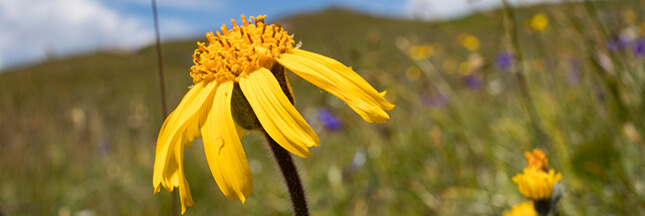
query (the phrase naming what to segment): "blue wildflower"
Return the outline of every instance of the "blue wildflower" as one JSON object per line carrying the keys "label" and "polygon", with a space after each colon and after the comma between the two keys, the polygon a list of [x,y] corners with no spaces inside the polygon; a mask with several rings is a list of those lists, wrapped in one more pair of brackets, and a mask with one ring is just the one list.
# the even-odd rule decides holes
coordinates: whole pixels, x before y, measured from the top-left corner
{"label": "blue wildflower", "polygon": [[497,55],[496,60],[495,62],[497,67],[501,70],[508,70],[514,61],[514,57],[511,52],[506,51],[502,51]]}
{"label": "blue wildflower", "polygon": [[340,130],[343,126],[342,121],[331,113],[328,109],[324,108],[322,108],[318,110],[318,116],[319,120],[321,123],[326,129],[334,131],[335,130]]}
{"label": "blue wildflower", "polygon": [[449,104],[449,98],[443,95],[444,94],[436,93],[438,94],[427,95],[427,94],[422,96],[421,101],[422,99],[422,104],[432,107],[437,108],[442,108]]}
{"label": "blue wildflower", "polygon": [[483,86],[483,82],[481,78],[473,73],[471,73],[463,78],[464,81],[469,88],[473,90],[480,90]]}
{"label": "blue wildflower", "polygon": [[568,85],[575,85],[579,83],[581,76],[581,74],[582,66],[579,60],[575,58],[570,58],[568,62],[568,66],[569,70],[566,77]]}
{"label": "blue wildflower", "polygon": [[609,51],[613,52],[617,52],[621,47],[621,43],[618,39],[614,38],[610,38],[606,40],[606,45]]}
{"label": "blue wildflower", "polygon": [[639,58],[645,56],[645,39],[643,38],[636,41],[633,46],[633,52],[634,56]]}

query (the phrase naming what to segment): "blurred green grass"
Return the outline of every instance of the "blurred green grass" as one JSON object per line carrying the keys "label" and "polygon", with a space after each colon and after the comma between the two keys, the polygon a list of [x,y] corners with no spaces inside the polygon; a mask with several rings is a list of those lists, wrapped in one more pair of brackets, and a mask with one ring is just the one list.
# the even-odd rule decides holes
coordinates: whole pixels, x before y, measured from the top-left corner
{"label": "blurred green grass", "polygon": [[[494,63],[498,52],[510,49],[503,10],[489,11],[448,22],[424,22],[373,17],[339,9],[296,15],[279,21],[308,50],[335,58],[354,68],[379,90],[388,90],[387,98],[397,106],[387,124],[375,125],[364,122],[338,99],[290,73],[297,107],[321,138],[321,146],[312,149],[312,158],[297,158],[313,215],[498,215],[523,200],[511,178],[525,166],[523,152],[536,147],[544,148],[553,168],[562,173],[565,196],[559,207],[562,215],[637,215],[644,211],[643,162],[643,94],[643,58],[631,54],[630,50],[608,52],[604,41],[630,26],[623,21],[623,11],[634,10],[638,17],[637,28],[644,28],[642,13],[643,3],[627,1],[537,6],[515,10],[524,61],[518,67],[525,73],[531,95],[529,100],[536,107],[537,125],[546,137],[536,135],[513,73],[499,69]],[[76,215],[80,213],[102,215],[167,215],[170,211],[170,195],[164,191],[154,196],[151,183],[156,137],[162,122],[154,47],[148,47],[134,52],[105,51],[88,55],[53,60],[0,73],[0,213],[11,215]],[[253,134],[244,138],[243,144],[253,171],[254,189],[246,204],[228,200],[221,194],[209,171],[200,141],[185,151],[186,173],[196,205],[188,209],[186,215],[288,215],[290,211],[289,197],[261,136]],[[169,109],[173,109],[192,83],[188,73],[196,40],[205,41],[205,36],[192,40],[169,42],[162,45]],[[482,82],[479,90],[470,89],[459,69],[446,64],[468,62],[473,53],[482,57],[483,65],[475,72]],[[335,131],[325,129],[316,117],[317,109],[326,107],[343,121],[343,130]],[[423,59],[428,64],[417,64],[401,46],[403,41],[416,46],[433,46],[434,54]],[[523,24],[539,11],[548,14],[550,23],[546,33],[527,32]],[[444,79],[451,93],[443,104],[427,103],[428,98],[439,94],[434,82]],[[475,53],[464,48],[457,42],[460,33],[476,36],[481,45]],[[605,72],[596,65],[597,52],[607,55],[615,68]],[[577,83],[569,83],[572,61],[579,65]],[[618,109],[611,91],[617,91],[624,108]],[[607,81],[616,80],[615,90]]]}

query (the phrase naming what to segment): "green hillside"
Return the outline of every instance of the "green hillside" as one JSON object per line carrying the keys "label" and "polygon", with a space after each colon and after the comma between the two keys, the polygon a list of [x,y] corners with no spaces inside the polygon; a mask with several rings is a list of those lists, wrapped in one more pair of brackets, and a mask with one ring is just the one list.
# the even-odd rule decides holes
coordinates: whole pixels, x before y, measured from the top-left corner
{"label": "green hillside", "polygon": [[[332,9],[284,18],[278,22],[302,43],[302,49],[332,57],[352,67],[379,91],[388,90],[386,98],[397,106],[389,112],[392,120],[380,125],[366,123],[341,101],[292,73],[288,75],[294,89],[296,107],[321,138],[321,146],[312,148],[312,158],[294,158],[300,169],[312,215],[498,215],[524,200],[512,178],[527,165],[523,152],[541,147],[546,153],[550,167],[563,175],[564,195],[557,208],[561,215],[638,215],[645,210],[643,129],[645,116],[645,58],[637,52],[638,43],[644,42],[645,26],[642,0],[537,6],[514,10],[519,43],[512,43],[508,20],[502,10],[490,11],[447,22],[427,22],[374,17],[341,9]],[[154,196],[151,182],[156,140],[162,121],[155,49],[151,46],[132,52],[103,51],[86,55],[60,58],[0,73],[0,215],[167,215],[171,208],[171,197],[165,190]],[[226,199],[211,176],[200,140],[185,152],[186,173],[196,205],[188,209],[186,215],[290,215],[289,194],[260,133],[244,137],[243,145],[253,171],[254,189],[246,204]],[[192,40],[167,42],[162,45],[168,108],[174,109],[193,82],[188,74],[196,41],[206,41],[204,35]],[[331,130],[324,128],[317,116],[318,108],[325,108],[342,120],[343,130]],[[505,69],[498,62],[499,53],[519,46],[522,60]],[[626,28],[635,31],[636,38],[614,51],[605,43],[621,34]],[[544,32],[531,31],[529,21],[537,13],[545,13],[550,23]],[[477,46],[465,44],[469,36],[477,40]],[[633,21],[627,14],[629,10],[636,16]]]}

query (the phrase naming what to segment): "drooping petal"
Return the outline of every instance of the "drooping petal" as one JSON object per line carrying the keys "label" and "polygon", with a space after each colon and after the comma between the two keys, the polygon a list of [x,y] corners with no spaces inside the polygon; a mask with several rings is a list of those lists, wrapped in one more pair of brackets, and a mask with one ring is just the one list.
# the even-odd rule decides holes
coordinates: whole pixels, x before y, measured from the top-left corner
{"label": "drooping petal", "polygon": [[306,80],[338,97],[344,101],[367,122],[374,123],[384,123],[390,116],[383,110],[390,110],[395,106],[387,101],[383,97],[385,92],[379,93],[366,81],[350,68],[335,60],[318,54],[298,49],[294,49],[292,53],[286,53],[281,55],[277,60],[280,64],[284,66]]}
{"label": "drooping petal", "polygon": [[204,143],[205,153],[211,172],[219,187],[226,197],[233,200],[238,199],[243,203],[250,194],[252,187],[252,177],[249,165],[241,143],[239,133],[236,128],[231,112],[231,100],[234,83],[230,81],[222,83],[217,87],[215,95],[209,102],[212,101],[209,113],[205,118],[201,131]]}
{"label": "drooping petal", "polygon": [[[195,118],[199,112],[205,101],[211,93],[215,86],[215,82],[204,83],[200,82],[195,85],[183,98],[176,109],[167,117],[158,136],[153,175],[153,187],[155,187],[155,192],[159,192],[161,183],[167,190],[172,191],[173,186],[177,186],[176,181],[171,183],[162,179],[169,179],[177,173],[179,165],[176,161],[175,152],[177,149],[176,145],[183,146],[187,140],[192,140],[192,137],[188,138],[183,136],[188,126],[195,123]],[[194,135],[191,133],[186,136]]]}
{"label": "drooping petal", "polygon": [[319,140],[316,134],[287,98],[276,79],[269,70],[265,68],[261,68],[245,77],[240,78],[240,86],[243,93],[249,102],[260,123],[266,132],[279,144],[287,150],[301,157],[309,157],[310,153],[307,147],[318,146]]}
{"label": "drooping petal", "polygon": [[182,208],[181,211],[182,216],[185,212],[187,206],[193,206],[194,202],[191,195],[189,186],[186,178],[184,172],[183,160],[184,146],[179,144],[175,146],[175,156],[176,162],[179,166],[175,176],[176,180],[176,184],[174,187],[179,187],[179,194]]}
{"label": "drooping petal", "polygon": [[[185,212],[186,206],[193,206],[194,202],[192,198],[187,180],[186,180],[183,168],[183,156],[184,146],[179,142],[172,146],[174,148],[171,153],[170,158],[162,174],[161,183],[169,192],[173,191],[175,187],[179,188],[179,193],[182,206],[182,214]],[[159,192],[161,188],[158,183],[155,188],[155,193]],[[179,140],[183,140],[185,138],[181,137]]]}
{"label": "drooping petal", "polygon": [[207,111],[203,109],[204,105],[200,111],[189,120],[186,127],[185,131],[182,137],[182,143],[187,147],[191,147],[191,144],[195,137],[200,138],[201,138],[200,125],[199,120],[202,112]]}
{"label": "drooping petal", "polygon": [[295,55],[299,55],[313,60],[337,72],[337,73],[353,83],[363,91],[363,94],[369,95],[371,99],[379,104],[382,109],[389,110],[394,109],[394,105],[388,102],[383,96],[385,95],[385,91],[380,93],[375,90],[367,81],[363,79],[360,75],[353,71],[351,67],[348,67],[341,63],[331,58],[315,53],[300,49],[296,49],[292,51]]}

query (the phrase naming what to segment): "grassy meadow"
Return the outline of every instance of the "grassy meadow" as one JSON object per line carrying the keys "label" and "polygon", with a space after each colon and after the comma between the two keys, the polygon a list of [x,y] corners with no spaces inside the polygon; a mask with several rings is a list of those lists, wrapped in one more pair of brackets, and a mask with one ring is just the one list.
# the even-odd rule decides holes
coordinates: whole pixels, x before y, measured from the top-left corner
{"label": "grassy meadow", "polygon": [[[557,207],[560,215],[644,215],[645,208],[645,150],[642,136],[645,128],[645,1],[594,1],[585,3],[547,5],[484,12],[447,22],[428,22],[374,17],[340,9],[332,9],[287,17],[277,21],[302,43],[302,48],[334,58],[352,67],[379,91],[387,90],[386,98],[395,105],[387,123],[378,125],[365,122],[339,99],[289,72],[298,109],[321,138],[321,146],[311,148],[311,158],[294,158],[300,170],[312,215],[500,215],[525,199],[511,179],[527,165],[523,152],[539,148],[544,150],[553,169],[562,174],[563,196]],[[152,176],[156,139],[163,120],[154,46],[131,52],[111,50],[79,56],[58,58],[0,73],[0,215],[171,215],[171,195],[164,190],[153,195]],[[261,134],[253,132],[242,140],[253,174],[253,191],[245,204],[226,199],[211,176],[200,139],[185,151],[185,169],[195,203],[184,215],[289,215],[291,211],[289,196],[280,173]],[[188,74],[196,41],[207,41],[203,35],[191,40],[167,42],[162,45],[168,108],[174,109],[193,82]],[[328,127],[320,116],[323,111],[340,119],[342,127]]]}

